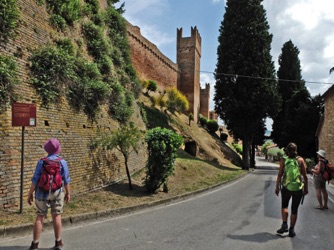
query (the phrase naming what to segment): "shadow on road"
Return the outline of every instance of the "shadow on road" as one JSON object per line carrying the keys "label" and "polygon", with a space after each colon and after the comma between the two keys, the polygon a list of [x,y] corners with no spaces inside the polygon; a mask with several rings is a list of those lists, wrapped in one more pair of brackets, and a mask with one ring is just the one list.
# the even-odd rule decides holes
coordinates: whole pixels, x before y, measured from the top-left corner
{"label": "shadow on road", "polygon": [[265,243],[270,241],[279,239],[279,238],[276,234],[272,234],[267,232],[260,232],[262,233],[258,233],[249,235],[229,235],[228,237],[235,240],[239,240],[244,241],[261,243]]}

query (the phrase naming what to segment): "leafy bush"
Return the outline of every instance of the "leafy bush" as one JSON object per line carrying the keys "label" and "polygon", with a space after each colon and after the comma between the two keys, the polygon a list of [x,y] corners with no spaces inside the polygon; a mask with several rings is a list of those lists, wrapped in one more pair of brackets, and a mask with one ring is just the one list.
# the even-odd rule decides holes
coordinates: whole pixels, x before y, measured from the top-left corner
{"label": "leafy bush", "polygon": [[147,95],[150,91],[155,92],[157,89],[157,83],[154,81],[153,80],[149,80],[146,88],[147,89],[147,93],[146,91]]}
{"label": "leafy bush", "polygon": [[4,109],[8,101],[15,99],[14,96],[14,86],[19,83],[18,76],[17,68],[17,64],[15,62],[11,57],[5,56],[0,55],[0,110]]}
{"label": "leafy bush", "polygon": [[76,51],[73,43],[71,39],[69,38],[64,38],[62,39],[58,39],[60,40],[56,41],[57,48],[66,52],[71,56],[75,56],[75,51]]}
{"label": "leafy bush", "polygon": [[61,97],[64,93],[65,87],[70,85],[76,80],[76,76],[73,65],[75,61],[73,56],[69,55],[66,50],[60,49],[55,46],[46,46],[35,51],[30,59],[31,63],[31,71],[33,75],[32,80],[32,84],[35,86],[38,93],[41,97],[43,105],[47,106],[51,103],[59,103]]}
{"label": "leafy bush", "polygon": [[168,177],[174,173],[174,165],[177,155],[176,153],[178,149],[183,142],[183,138],[169,129],[157,127],[148,131],[146,135],[145,140],[147,142],[148,152],[147,173],[145,181],[145,185],[148,192],[153,193],[163,185],[164,192],[168,192],[168,185],[167,187]]}
{"label": "leafy bush", "polygon": [[261,152],[265,155],[267,155],[268,150],[267,147],[270,146],[274,145],[274,144],[271,140],[267,140],[263,145],[261,149]]}
{"label": "leafy bush", "polygon": [[208,120],[206,126],[209,133],[213,134],[218,130],[219,126],[217,122],[218,121],[212,120]]}
{"label": "leafy bush", "polygon": [[268,149],[267,152],[268,157],[272,159],[274,161],[278,161],[282,156],[283,158],[284,153],[284,150],[277,147],[275,147]]}
{"label": "leafy bush", "polygon": [[109,97],[109,112],[113,118],[119,122],[119,123],[124,124],[128,121],[133,112],[132,103],[134,98],[131,92],[127,91],[124,87],[119,84],[114,84],[111,86],[112,90],[112,91]]}
{"label": "leafy bush", "polygon": [[104,56],[109,54],[109,46],[107,41],[104,35],[103,30],[102,28],[96,25],[92,22],[90,21],[85,22],[82,27],[84,34],[86,38],[87,46],[90,56],[91,55],[96,59],[102,58]]}
{"label": "leafy bush", "polygon": [[221,133],[220,136],[220,138],[222,142],[226,142],[228,138],[228,134],[224,133]]}
{"label": "leafy bush", "polygon": [[18,25],[19,14],[17,2],[19,0],[8,0],[4,1],[0,1],[0,42],[5,42],[10,38],[14,37],[16,29],[17,29]]}
{"label": "leafy bush", "polygon": [[235,149],[237,152],[237,154],[238,152],[241,156],[243,152],[242,146],[237,143],[232,143],[232,145]]}
{"label": "leafy bush", "polygon": [[189,109],[189,103],[186,97],[178,90],[174,87],[168,90],[167,91],[167,97],[168,95],[167,104],[167,108],[171,113],[175,113],[175,111],[181,113]]}
{"label": "leafy bush", "polygon": [[200,114],[199,115],[199,121],[200,125],[204,128],[206,128],[208,122],[207,118]]}
{"label": "leafy bush", "polygon": [[51,26],[60,31],[64,31],[66,27],[66,20],[61,16],[56,14],[52,14],[50,17],[49,21]]}
{"label": "leafy bush", "polygon": [[33,77],[32,82],[41,97],[43,105],[47,106],[52,103],[55,104],[60,103],[60,96],[67,96],[70,105],[79,111],[83,110],[88,117],[93,119],[99,110],[99,106],[106,101],[110,91],[109,84],[102,81],[101,74],[96,64],[89,62],[82,58],[73,57],[76,53],[72,41],[68,39],[63,39],[56,42],[58,46],[47,46],[34,52],[30,59],[32,63],[31,69]]}
{"label": "leafy bush", "polygon": [[80,18],[80,14],[81,10],[80,0],[47,0],[47,3],[49,7],[52,11],[52,13],[58,15],[62,17],[66,20],[67,24],[72,25],[74,21],[78,20]]}
{"label": "leafy bush", "polygon": [[100,7],[99,2],[98,0],[84,0],[85,4],[86,3],[85,7],[84,7],[86,12],[94,14],[97,14],[99,10]]}

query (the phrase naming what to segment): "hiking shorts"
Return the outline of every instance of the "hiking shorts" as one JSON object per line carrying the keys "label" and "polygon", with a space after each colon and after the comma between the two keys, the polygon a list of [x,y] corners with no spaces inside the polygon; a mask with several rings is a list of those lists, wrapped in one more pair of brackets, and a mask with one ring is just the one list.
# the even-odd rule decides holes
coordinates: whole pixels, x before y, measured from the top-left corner
{"label": "hiking shorts", "polygon": [[298,208],[301,202],[303,195],[303,190],[295,191],[290,191],[287,189],[283,187],[281,191],[282,203],[282,208],[288,208],[290,199],[292,198],[291,213],[292,214],[296,215],[298,212]]}
{"label": "hiking shorts", "polygon": [[314,176],[313,181],[314,187],[317,189],[325,189],[326,187],[326,182],[321,175],[317,175],[319,176]]}
{"label": "hiking shorts", "polygon": [[48,212],[48,209],[50,206],[51,210],[51,214],[61,214],[63,213],[64,199],[65,195],[64,192],[59,191],[61,192],[56,192],[51,194],[48,200],[42,199],[44,200],[35,200],[35,204],[37,209],[37,214],[40,215],[46,216]]}

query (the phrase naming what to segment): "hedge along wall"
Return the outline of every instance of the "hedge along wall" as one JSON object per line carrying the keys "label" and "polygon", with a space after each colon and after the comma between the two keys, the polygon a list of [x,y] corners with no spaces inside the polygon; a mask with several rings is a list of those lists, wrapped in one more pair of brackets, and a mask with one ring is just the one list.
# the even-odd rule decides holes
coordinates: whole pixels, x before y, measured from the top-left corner
{"label": "hedge along wall", "polygon": [[[37,5],[35,0],[19,0],[17,4],[20,12],[20,22],[16,38],[0,46],[0,55],[8,55],[14,57],[19,69],[20,85],[16,87],[16,93],[20,96],[17,102],[28,103],[35,103],[37,107],[37,127],[25,127],[24,168],[24,206],[26,200],[31,180],[37,161],[42,157],[46,156],[43,146],[44,142],[53,137],[60,141],[62,148],[61,156],[68,161],[71,177],[71,184],[72,194],[76,194],[104,186],[126,177],[123,155],[116,151],[106,153],[93,151],[90,147],[91,141],[98,135],[99,131],[109,131],[117,128],[119,124],[108,117],[105,107],[100,113],[96,122],[89,121],[84,113],[73,111],[65,100],[58,106],[50,106],[49,109],[43,108],[34,88],[30,83],[29,57],[34,49],[45,45],[59,38],[66,37],[78,39],[81,33],[78,25],[62,34],[54,30],[49,24],[49,16],[44,6]],[[21,139],[22,127],[11,127],[11,106],[7,105],[5,112],[0,113],[0,209],[17,209],[20,201]],[[130,171],[133,172],[145,166],[147,156],[144,144],[138,154],[133,153],[129,160]],[[138,107],[134,107],[135,111],[131,119],[139,129],[145,129]]]}

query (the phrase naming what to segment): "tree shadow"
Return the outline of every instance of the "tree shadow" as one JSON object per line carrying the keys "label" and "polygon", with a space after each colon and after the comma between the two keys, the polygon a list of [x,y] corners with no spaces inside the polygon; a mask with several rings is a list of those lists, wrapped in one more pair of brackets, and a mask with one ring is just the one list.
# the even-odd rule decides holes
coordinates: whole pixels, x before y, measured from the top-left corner
{"label": "tree shadow", "polygon": [[131,190],[128,183],[124,181],[124,182],[117,183],[109,186],[105,188],[105,190],[121,196],[132,197],[140,197],[151,196],[152,194],[148,192],[147,191],[144,185],[137,184],[132,182],[132,185],[133,189]]}

